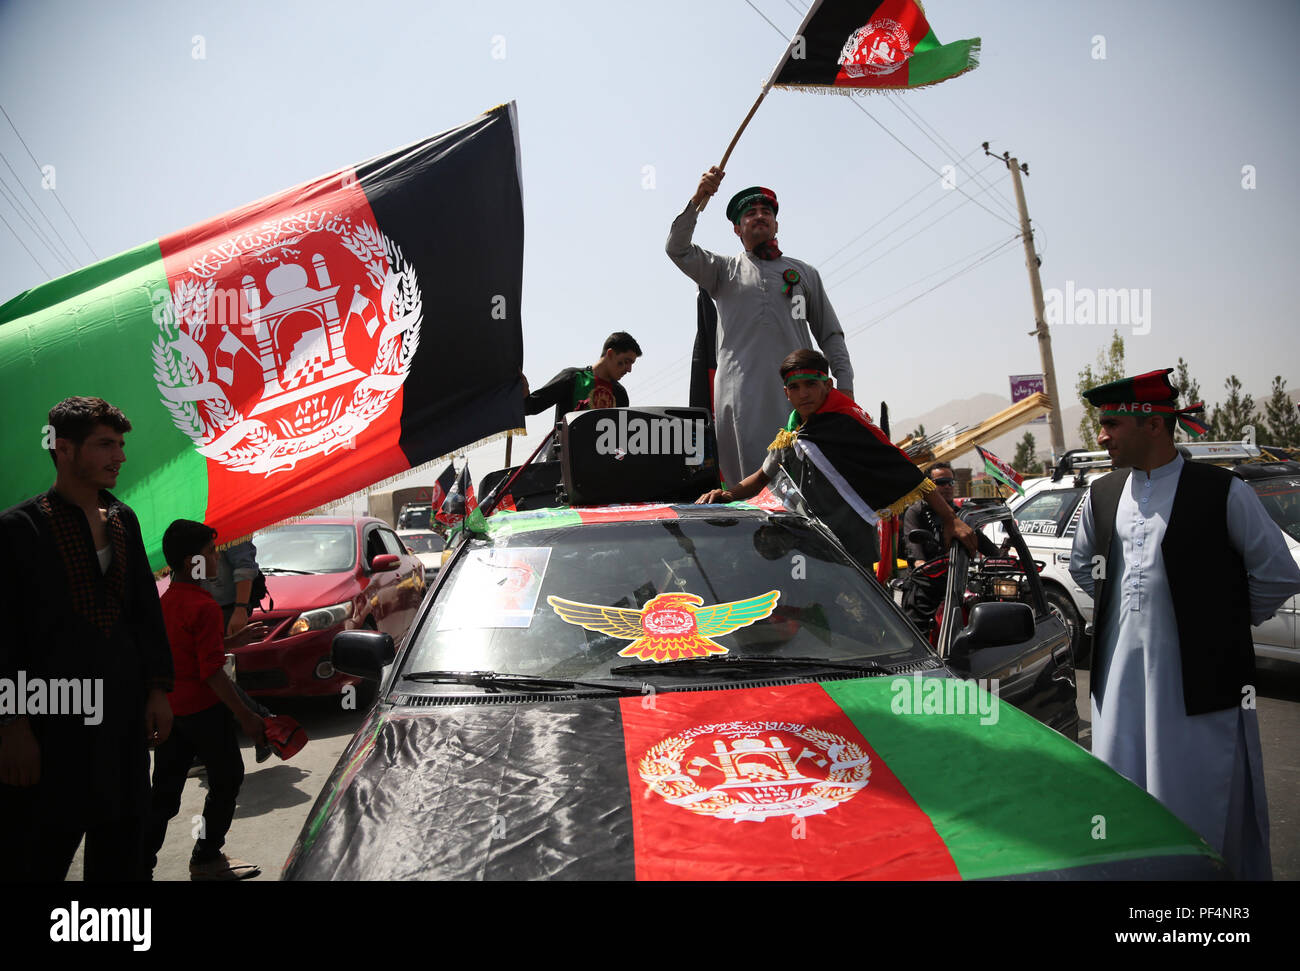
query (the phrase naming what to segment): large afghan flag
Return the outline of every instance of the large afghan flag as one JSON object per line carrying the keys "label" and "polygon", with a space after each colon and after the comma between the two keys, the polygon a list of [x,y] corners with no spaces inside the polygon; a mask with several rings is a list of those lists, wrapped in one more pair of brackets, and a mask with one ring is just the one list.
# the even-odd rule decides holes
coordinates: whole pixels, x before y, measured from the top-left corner
{"label": "large afghan flag", "polygon": [[860,0],[822,0],[813,4],[799,32],[802,42],[796,42],[772,81],[773,87],[803,89],[813,88],[846,93],[864,89],[909,89],[939,83],[978,67],[980,41],[977,37],[941,46],[917,0],[882,0],[878,3]]}
{"label": "large afghan flag", "polygon": [[507,430],[523,428],[521,301],[523,217],[515,109],[511,103],[421,142],[286,190],[28,291],[0,308],[0,404],[11,432],[0,445],[0,509],[46,489],[53,476],[41,434],[50,406],[71,395],[100,396],[122,409],[133,425],[116,494],[138,514],[151,561],[160,566],[162,532],[174,518],[202,519],[227,540],[333,501]]}

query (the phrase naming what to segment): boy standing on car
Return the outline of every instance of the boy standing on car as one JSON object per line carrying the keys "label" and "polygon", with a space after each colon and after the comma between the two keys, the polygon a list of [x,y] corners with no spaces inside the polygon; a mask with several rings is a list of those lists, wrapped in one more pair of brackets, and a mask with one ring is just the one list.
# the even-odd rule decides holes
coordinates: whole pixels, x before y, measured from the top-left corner
{"label": "boy standing on car", "polygon": [[[216,531],[202,523],[177,519],[166,530],[163,540],[164,555],[172,571],[172,581],[161,602],[176,671],[175,688],[169,697],[175,717],[171,737],[156,752],[150,813],[143,849],[145,873],[151,876],[171,818],[177,813],[190,764],[197,755],[207,768],[209,790],[204,806],[202,828],[191,855],[190,872],[193,880],[239,880],[259,875],[259,867],[227,857],[222,851],[245,773],[235,727],[257,742],[265,742],[263,720],[243,702],[224,669],[225,649],[224,624],[219,606],[200,584],[217,571]],[[265,624],[248,624],[242,632],[249,637],[265,634]]]}
{"label": "boy standing on car", "polygon": [[1095,651],[1091,682],[1093,753],[1153,795],[1217,849],[1240,879],[1270,879],[1269,826],[1254,691],[1255,669],[1251,625],[1261,623],[1300,588],[1300,573],[1280,533],[1249,486],[1224,468],[1184,461],[1172,440],[1176,421],[1203,409],[1200,404],[1178,410],[1169,368],[1113,382],[1082,393],[1102,413],[1098,443],[1109,452],[1116,471],[1093,483],[1076,534],[1070,564],[1071,576],[1095,599]]}

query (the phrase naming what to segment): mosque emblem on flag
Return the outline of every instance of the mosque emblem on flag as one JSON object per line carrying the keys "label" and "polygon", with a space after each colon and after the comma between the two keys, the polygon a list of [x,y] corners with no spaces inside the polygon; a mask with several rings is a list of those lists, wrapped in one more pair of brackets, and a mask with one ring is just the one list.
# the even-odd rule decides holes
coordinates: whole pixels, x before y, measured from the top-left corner
{"label": "mosque emblem on flag", "polygon": [[852,798],[870,782],[871,760],[861,746],[837,734],[798,723],[737,721],[693,727],[653,745],[642,757],[637,771],[650,790],[668,803],[698,814],[739,823],[778,817],[822,815]]}
{"label": "mosque emblem on flag", "polygon": [[419,343],[422,303],[414,269],[396,244],[367,220],[326,210],[312,210],[268,222],[215,244],[178,276],[155,304],[154,317],[160,332],[152,347],[155,380],[174,425],[194,441],[197,451],[231,470],[268,476],[292,468],[303,459],[355,446],[357,436],[388,408],[408,375]]}
{"label": "mosque emblem on flag", "polygon": [[912,53],[912,41],[907,30],[898,22],[888,18],[877,18],[855,31],[846,42],[841,52],[838,63],[848,76],[855,78],[871,75],[877,76],[891,74],[906,64]]}
{"label": "mosque emblem on flag", "polygon": [[781,592],[773,590],[753,598],[702,608],[703,598],[689,593],[661,593],[649,600],[641,610],[581,603],[550,596],[546,600],[561,618],[568,623],[631,642],[618,655],[661,663],[674,660],[727,653],[728,649],[710,638],[724,635],[768,617],[775,607]]}

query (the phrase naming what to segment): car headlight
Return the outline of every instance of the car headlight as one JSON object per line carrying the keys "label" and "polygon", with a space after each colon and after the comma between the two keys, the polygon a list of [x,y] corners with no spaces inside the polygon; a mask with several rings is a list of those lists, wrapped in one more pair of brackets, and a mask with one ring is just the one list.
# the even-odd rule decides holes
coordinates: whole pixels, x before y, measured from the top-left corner
{"label": "car headlight", "polygon": [[1017,581],[1013,580],[995,580],[993,585],[995,596],[1002,597],[1017,597],[1019,593],[1019,585]]}
{"label": "car headlight", "polygon": [[305,611],[301,614],[291,627],[289,633],[293,635],[304,633],[313,630],[320,630],[328,628],[342,622],[352,616],[353,606],[350,601],[341,604]]}

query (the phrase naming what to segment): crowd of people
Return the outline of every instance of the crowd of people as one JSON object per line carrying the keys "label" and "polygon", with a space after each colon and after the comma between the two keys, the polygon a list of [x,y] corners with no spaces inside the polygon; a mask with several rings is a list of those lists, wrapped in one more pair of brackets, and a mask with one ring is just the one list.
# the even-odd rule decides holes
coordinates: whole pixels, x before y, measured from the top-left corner
{"label": "crowd of people", "polygon": [[[75,396],[50,411],[56,481],[50,490],[0,514],[0,584],[8,617],[24,617],[24,633],[0,647],[0,678],[97,678],[104,686],[103,718],[93,724],[74,715],[0,715],[0,879],[63,880],[84,837],[86,880],[148,879],[195,758],[207,767],[209,790],[189,869],[194,879],[239,880],[259,870],[223,852],[244,772],[237,731],[253,739],[263,757],[268,714],[224,673],[226,648],[265,633],[250,617],[251,587],[257,572],[252,544],[217,552],[215,530],[199,521],[175,520],[162,540],[173,583],[159,601],[135,514],[111,494],[125,457],[126,415],[102,399]],[[1090,389],[1084,396],[1104,412],[1098,444],[1110,452],[1116,472],[1094,483],[1078,529],[1070,570],[1097,603],[1092,689],[1093,753],[1157,797],[1220,852],[1238,877],[1269,878],[1268,823],[1257,720],[1249,699],[1255,661],[1249,627],[1266,619],[1300,588],[1300,572],[1253,491],[1223,469],[1184,462],[1172,443],[1178,396],[1164,370]],[[729,502],[756,495],[794,453],[825,473],[854,522],[829,523],[859,560],[873,563],[877,550],[853,531],[891,516],[977,553],[979,538],[953,512],[953,468],[941,462],[923,473],[852,399],[853,372],[842,329],[815,268],[785,255],[776,243],[778,203],[773,190],[755,186],[734,194],[725,211],[743,251],[722,257],[691,242],[699,208],[717,191],[724,174],[714,167],[672,225],[665,248],[672,261],[716,301],[719,315],[713,400],[722,486],[699,497],[699,503]],[[605,341],[595,365],[566,369],[533,393],[523,381],[527,414],[629,405],[623,379],[643,352],[631,335],[617,331]],[[908,607],[919,626],[933,615],[943,583],[930,578]],[[1223,566],[1211,585],[1192,570],[1207,559]],[[919,543],[907,550],[914,567],[930,558]]]}

